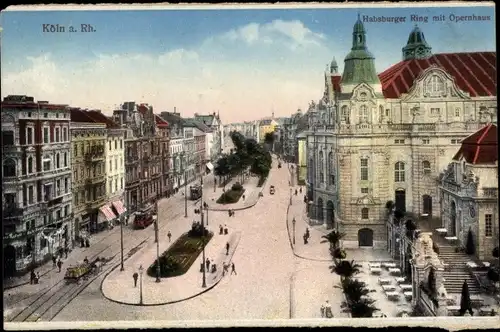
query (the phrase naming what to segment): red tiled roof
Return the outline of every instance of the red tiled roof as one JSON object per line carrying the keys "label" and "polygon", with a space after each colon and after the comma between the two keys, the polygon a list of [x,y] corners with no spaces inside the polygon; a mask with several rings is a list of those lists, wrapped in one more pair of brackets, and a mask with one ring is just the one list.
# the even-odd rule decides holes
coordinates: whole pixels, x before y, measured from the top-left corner
{"label": "red tiled roof", "polygon": [[496,96],[496,52],[470,52],[468,53],[450,53],[436,54],[426,59],[414,59],[399,62],[378,75],[382,85],[384,97],[389,98],[399,98],[400,95],[408,92],[417,77],[425,70],[432,65],[438,66],[454,77],[455,82],[460,89],[469,93],[471,97],[484,96]]}
{"label": "red tiled roof", "polygon": [[160,127],[168,127],[169,125],[169,123],[160,117],[161,116],[155,115],[155,121],[157,126]]}
{"label": "red tiled roof", "polygon": [[463,157],[469,164],[494,164],[498,159],[498,147],[497,126],[493,124],[489,124],[473,134],[464,139],[461,147],[457,153],[453,158],[455,160],[459,160]]}
{"label": "red tiled roof", "polygon": [[78,108],[71,108],[70,111],[71,113],[70,118],[72,122],[86,122],[95,123],[96,121],[87,114],[86,111],[82,110]]}
{"label": "red tiled roof", "polygon": [[137,106],[137,110],[143,115],[147,114],[148,108],[146,105],[142,104],[141,104]]}
{"label": "red tiled roof", "polygon": [[107,128],[120,128],[120,126],[115,122],[100,112],[96,111],[86,111],[86,114],[97,122],[101,123],[105,123]]}

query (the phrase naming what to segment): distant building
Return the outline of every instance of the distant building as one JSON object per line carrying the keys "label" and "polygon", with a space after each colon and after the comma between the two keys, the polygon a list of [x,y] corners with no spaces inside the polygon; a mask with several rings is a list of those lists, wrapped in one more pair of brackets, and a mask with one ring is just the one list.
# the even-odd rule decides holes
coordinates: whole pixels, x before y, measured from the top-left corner
{"label": "distant building", "polygon": [[270,133],[274,133],[275,129],[278,124],[275,120],[271,119],[264,119],[259,121],[259,138],[258,143],[264,142],[265,136],[266,134]]}
{"label": "distant building", "polygon": [[66,105],[53,104],[43,101],[36,102],[33,97],[23,96],[6,96],[1,104],[2,122],[2,210],[4,265],[4,276],[11,276],[20,272],[24,272],[48,259],[59,250],[65,247],[71,247],[74,232],[73,223],[71,176],[70,111]]}
{"label": "distant building", "polygon": [[209,127],[212,131],[207,132],[206,141],[206,145],[208,160],[214,161],[222,152],[224,145],[224,127],[218,113],[213,112],[213,114],[207,115],[200,115],[196,113],[193,119]]}
{"label": "distant building", "polygon": [[[497,125],[489,124],[463,140],[460,148],[447,168],[440,176],[439,190],[438,194],[443,227],[447,229],[447,237],[457,237],[461,245],[465,247],[469,230],[472,232],[476,249],[476,256],[481,260],[492,260],[492,249],[498,245],[499,238],[498,209],[498,138]],[[429,196],[424,202],[432,202]],[[430,167],[426,168],[430,171]]]}

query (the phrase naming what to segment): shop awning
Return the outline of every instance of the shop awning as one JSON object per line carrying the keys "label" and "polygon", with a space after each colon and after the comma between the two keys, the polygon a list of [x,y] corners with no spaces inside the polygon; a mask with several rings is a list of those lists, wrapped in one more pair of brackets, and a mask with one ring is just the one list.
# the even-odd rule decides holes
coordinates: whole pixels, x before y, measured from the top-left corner
{"label": "shop awning", "polygon": [[105,205],[101,207],[100,210],[104,215],[106,217],[107,221],[111,221],[116,218],[115,214],[112,211],[110,207],[111,206]]}
{"label": "shop awning", "polygon": [[209,161],[206,165],[207,168],[211,171],[213,171],[214,167],[212,163],[210,162]]}
{"label": "shop awning", "polygon": [[122,201],[114,201],[112,204],[115,208],[119,216],[120,215],[121,215],[127,211]]}

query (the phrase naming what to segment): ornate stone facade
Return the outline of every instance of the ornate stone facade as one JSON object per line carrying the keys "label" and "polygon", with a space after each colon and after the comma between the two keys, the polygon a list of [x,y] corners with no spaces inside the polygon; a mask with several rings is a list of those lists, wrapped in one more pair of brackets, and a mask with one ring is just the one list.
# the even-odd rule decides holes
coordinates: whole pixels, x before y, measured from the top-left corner
{"label": "ornate stone facade", "polygon": [[[388,200],[394,201],[397,209],[423,215],[439,216],[437,178],[456,152],[461,140],[491,121],[496,121],[496,99],[494,53],[470,53],[479,58],[488,59],[483,68],[471,69],[470,72],[479,71],[486,73],[481,80],[471,75],[465,77],[459,73],[450,74],[453,66],[443,67],[437,64],[445,62],[441,58],[449,55],[434,55],[425,66],[416,64],[417,58],[408,58],[378,75],[380,80],[375,80],[372,74],[374,59],[366,48],[366,35],[360,21],[355,24],[353,48],[354,53],[364,53],[358,57],[351,54],[347,57],[345,69],[356,73],[346,73],[340,78],[335,60],[325,74],[325,90],[323,98],[317,103],[311,103],[310,129],[307,134],[308,168],[311,179],[309,183],[309,198],[313,203],[312,216],[328,227],[337,227],[347,233],[344,244],[348,246],[386,246],[385,205]],[[412,72],[415,78],[401,77],[404,68]],[[418,39],[427,46],[422,34]],[[327,206],[327,201],[333,208],[333,214]],[[331,176],[335,180],[333,184],[329,183]],[[326,218],[327,214],[333,216],[333,220]],[[333,157],[328,157],[332,151]]]}
{"label": "ornate stone facade", "polygon": [[4,248],[4,275],[6,276],[27,270],[31,266],[37,265],[47,259],[58,250],[67,247],[71,249],[73,234],[73,225],[70,138],[70,112],[66,105],[50,104],[44,101],[35,102],[33,97],[23,96],[7,96],[2,102],[2,194],[3,210],[2,216]]}

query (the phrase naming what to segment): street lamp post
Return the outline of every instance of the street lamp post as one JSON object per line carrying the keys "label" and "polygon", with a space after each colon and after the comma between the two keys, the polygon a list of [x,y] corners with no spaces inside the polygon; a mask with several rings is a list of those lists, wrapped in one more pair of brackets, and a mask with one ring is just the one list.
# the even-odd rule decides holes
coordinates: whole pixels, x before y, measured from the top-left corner
{"label": "street lamp post", "polygon": [[186,170],[184,170],[184,181],[185,193],[184,197],[185,195],[185,218],[187,218],[188,217],[187,212],[187,181]]}
{"label": "street lamp post", "polygon": [[124,223],[123,217],[122,220],[120,222],[120,236],[121,254],[121,264],[120,271],[124,271],[124,252],[123,235],[123,221]]}
{"label": "street lamp post", "polygon": [[293,231],[293,245],[295,245],[295,228],[296,220],[294,216],[292,221]]}
{"label": "street lamp post", "polygon": [[202,235],[202,243],[203,247],[202,254],[202,262],[203,266],[202,273],[203,271],[202,282],[202,287],[206,289],[206,272],[205,259],[206,261],[205,252],[205,233],[204,218],[203,199],[203,176],[201,176],[201,193],[200,206],[201,204],[200,213],[201,217]]}
{"label": "street lamp post", "polygon": [[140,282],[140,305],[144,304],[143,303],[143,297],[142,286],[143,286],[142,282],[142,278],[144,270],[141,264],[139,268]]}

